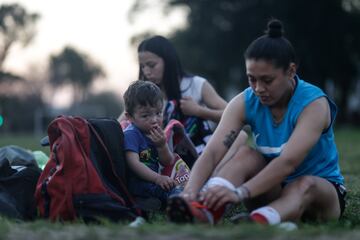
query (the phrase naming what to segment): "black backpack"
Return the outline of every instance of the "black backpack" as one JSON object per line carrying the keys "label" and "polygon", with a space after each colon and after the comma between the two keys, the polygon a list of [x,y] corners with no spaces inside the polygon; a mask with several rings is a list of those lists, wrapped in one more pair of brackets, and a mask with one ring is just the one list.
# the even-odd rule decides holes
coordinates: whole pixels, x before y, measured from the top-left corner
{"label": "black backpack", "polygon": [[7,217],[23,220],[33,220],[36,216],[36,207],[34,195],[36,184],[42,170],[39,168],[34,156],[30,151],[18,146],[11,145],[0,148],[0,214]]}

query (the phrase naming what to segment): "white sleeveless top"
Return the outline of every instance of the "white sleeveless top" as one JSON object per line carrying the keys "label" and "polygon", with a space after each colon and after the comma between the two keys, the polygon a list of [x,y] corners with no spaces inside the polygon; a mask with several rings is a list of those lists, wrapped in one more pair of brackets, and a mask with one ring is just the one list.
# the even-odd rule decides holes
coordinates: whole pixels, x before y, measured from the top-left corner
{"label": "white sleeveless top", "polygon": [[203,104],[202,97],[202,89],[204,82],[205,84],[206,79],[198,76],[193,76],[191,77],[185,77],[181,80],[180,84],[180,88],[182,97],[189,96],[193,98],[193,100],[199,104]]}

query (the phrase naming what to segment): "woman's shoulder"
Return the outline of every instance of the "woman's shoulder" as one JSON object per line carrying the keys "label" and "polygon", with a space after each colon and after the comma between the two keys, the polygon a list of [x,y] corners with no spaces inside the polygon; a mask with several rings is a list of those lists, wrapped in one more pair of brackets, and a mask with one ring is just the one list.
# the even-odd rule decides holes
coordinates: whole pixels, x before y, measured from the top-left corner
{"label": "woman's shoulder", "polygon": [[185,89],[192,87],[198,86],[202,86],[204,82],[208,81],[203,77],[196,75],[190,75],[188,76],[184,76],[181,81],[181,88],[182,90]]}
{"label": "woman's shoulder", "polygon": [[206,81],[206,79],[199,76],[193,75],[195,76],[186,76],[181,80],[180,87],[182,95],[183,96],[189,96],[193,97],[194,100],[198,102],[201,100],[202,90],[203,85]]}
{"label": "woman's shoulder", "polygon": [[301,91],[302,92],[312,92],[320,94],[324,94],[322,90],[322,89],[315,85],[311,83],[301,79],[298,79],[298,84]]}
{"label": "woman's shoulder", "polygon": [[297,85],[298,85],[296,89],[293,97],[293,101],[301,105],[305,106],[312,102],[320,97],[326,97],[326,95],[323,91],[323,90],[316,86],[310,83],[300,79],[298,79]]}
{"label": "woman's shoulder", "polygon": [[241,94],[243,97],[245,102],[254,102],[258,100],[258,99],[255,94],[251,87],[248,87],[244,89],[241,93]]}
{"label": "woman's shoulder", "polygon": [[201,83],[203,83],[207,81],[206,78],[205,78],[201,76],[195,75],[192,77],[193,81]]}

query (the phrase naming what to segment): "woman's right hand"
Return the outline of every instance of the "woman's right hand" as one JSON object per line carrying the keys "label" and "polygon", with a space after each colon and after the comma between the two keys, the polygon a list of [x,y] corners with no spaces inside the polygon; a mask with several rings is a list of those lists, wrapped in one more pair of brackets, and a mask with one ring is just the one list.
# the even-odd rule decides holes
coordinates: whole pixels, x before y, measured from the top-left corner
{"label": "woman's right hand", "polygon": [[239,196],[234,192],[223,186],[215,186],[208,188],[208,190],[207,191],[202,193],[200,199],[203,203],[206,206],[211,209],[215,209],[216,210],[228,203],[237,203],[243,200],[244,199],[239,199]]}
{"label": "woman's right hand", "polygon": [[198,103],[193,100],[192,97],[186,96],[184,96],[180,101],[180,106],[181,110],[185,115],[190,116],[198,116],[199,111],[201,107]]}
{"label": "woman's right hand", "polygon": [[180,194],[181,197],[188,201],[194,201],[198,200],[198,194],[190,189],[186,189],[186,186],[185,188]]}

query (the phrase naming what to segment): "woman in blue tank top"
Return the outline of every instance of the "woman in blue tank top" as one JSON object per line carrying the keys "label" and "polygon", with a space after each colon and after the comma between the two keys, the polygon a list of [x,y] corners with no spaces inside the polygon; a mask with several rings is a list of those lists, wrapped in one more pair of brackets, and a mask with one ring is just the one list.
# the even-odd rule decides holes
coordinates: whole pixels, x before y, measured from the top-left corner
{"label": "woman in blue tank top", "polygon": [[[266,34],[253,41],[245,51],[246,71],[249,87],[238,95],[229,103],[213,136],[202,154],[193,167],[189,181],[182,195],[169,200],[167,212],[170,219],[175,222],[198,221],[216,223],[221,217],[227,204],[232,203],[245,203],[250,213],[248,218],[258,223],[275,224],[286,221],[314,220],[319,221],[338,219],[344,210],[344,197],[346,192],[338,161],[338,154],[333,135],[333,126],[336,113],[336,106],[319,88],[302,80],[296,75],[297,63],[295,52],[291,44],[283,35],[282,23],[274,19],[269,22]],[[251,126],[254,143],[254,147],[247,146],[243,137],[239,132],[246,124]]]}

